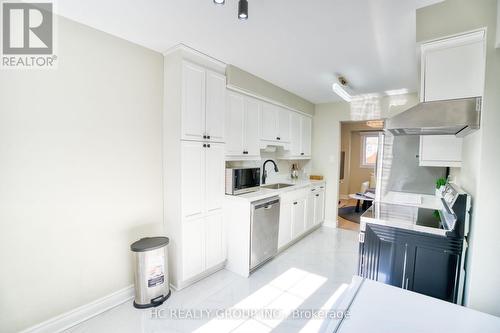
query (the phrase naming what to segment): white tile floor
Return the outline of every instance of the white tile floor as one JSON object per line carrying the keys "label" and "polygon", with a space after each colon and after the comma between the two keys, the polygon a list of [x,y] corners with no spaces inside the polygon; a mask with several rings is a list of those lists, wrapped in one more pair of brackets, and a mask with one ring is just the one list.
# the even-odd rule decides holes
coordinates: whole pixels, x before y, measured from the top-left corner
{"label": "white tile floor", "polygon": [[[131,301],[123,304],[70,329],[66,332],[77,333],[118,332],[122,333],[185,332],[214,332],[218,333],[235,332],[314,332],[316,325],[321,321],[296,318],[292,312],[301,309],[319,309],[327,307],[333,300],[332,295],[345,284],[350,282],[357,266],[357,233],[353,231],[322,227],[288,249],[258,270],[247,279],[225,270],[220,271],[201,281],[179,292],[173,292],[168,301],[158,308],[141,310],[134,309]],[[223,319],[222,314],[229,314],[229,309],[234,317]],[[267,309],[269,312],[249,313],[249,311]],[[196,315],[202,318],[179,319]],[[212,315],[207,315],[203,310],[209,310]]]}

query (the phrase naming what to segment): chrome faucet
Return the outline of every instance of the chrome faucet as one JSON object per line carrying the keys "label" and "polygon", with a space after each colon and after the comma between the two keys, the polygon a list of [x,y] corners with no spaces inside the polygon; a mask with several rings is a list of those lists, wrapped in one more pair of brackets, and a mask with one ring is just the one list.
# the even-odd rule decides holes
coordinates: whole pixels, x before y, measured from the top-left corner
{"label": "chrome faucet", "polygon": [[263,184],[267,183],[266,182],[267,175],[266,166],[267,163],[270,162],[274,165],[274,168],[275,172],[279,172],[278,168],[276,164],[273,160],[266,160],[263,164],[262,185]]}

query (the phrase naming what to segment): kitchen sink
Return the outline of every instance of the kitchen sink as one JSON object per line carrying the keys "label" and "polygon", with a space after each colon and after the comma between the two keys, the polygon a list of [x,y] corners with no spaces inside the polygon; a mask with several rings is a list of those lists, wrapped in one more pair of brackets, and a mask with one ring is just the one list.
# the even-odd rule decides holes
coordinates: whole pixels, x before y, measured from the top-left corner
{"label": "kitchen sink", "polygon": [[272,189],[279,189],[288,187],[293,186],[293,184],[279,183],[275,183],[277,184],[264,185],[260,186],[263,188]]}

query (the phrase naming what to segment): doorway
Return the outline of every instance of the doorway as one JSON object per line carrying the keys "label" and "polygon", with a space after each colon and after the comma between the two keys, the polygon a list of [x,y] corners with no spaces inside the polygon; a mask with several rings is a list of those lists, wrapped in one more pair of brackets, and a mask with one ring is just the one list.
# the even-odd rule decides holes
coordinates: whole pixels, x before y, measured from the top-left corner
{"label": "doorway", "polygon": [[359,231],[360,216],[370,207],[375,196],[376,180],[376,167],[379,139],[379,133],[383,130],[384,120],[371,120],[369,121],[346,121],[341,123],[340,168],[338,213],[337,226],[340,228]]}

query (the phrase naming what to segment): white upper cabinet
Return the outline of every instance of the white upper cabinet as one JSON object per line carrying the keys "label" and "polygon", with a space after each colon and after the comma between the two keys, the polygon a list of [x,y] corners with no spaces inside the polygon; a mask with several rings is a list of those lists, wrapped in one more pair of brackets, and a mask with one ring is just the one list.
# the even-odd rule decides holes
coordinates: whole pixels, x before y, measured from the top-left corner
{"label": "white upper cabinet", "polygon": [[227,92],[227,99],[226,122],[226,155],[229,160],[247,159],[260,159],[260,124],[261,102],[256,99],[239,94],[235,92]]}
{"label": "white upper cabinet", "polygon": [[[425,102],[441,100],[483,96],[484,88],[485,66],[485,31],[475,32],[431,42],[422,45],[421,74],[421,100]],[[420,141],[419,166],[461,167],[462,159],[462,139],[451,135],[443,136],[421,136]]]}
{"label": "white upper cabinet", "polygon": [[300,155],[303,156],[311,156],[311,145],[312,125],[312,119],[309,117],[305,116],[301,116],[301,150]]}
{"label": "white upper cabinet", "polygon": [[279,107],[277,108],[278,116],[278,127],[277,134],[280,142],[290,142],[290,125],[291,113],[289,110]]}
{"label": "white upper cabinet", "polygon": [[277,143],[286,143],[290,142],[290,118],[291,112],[288,110],[278,106],[268,103],[263,102],[262,106],[261,125],[261,140],[266,141]]}
{"label": "white upper cabinet", "polygon": [[278,110],[276,106],[268,103],[262,103],[261,126],[261,139],[268,141],[278,141]]}
{"label": "white upper cabinet", "polygon": [[186,140],[202,140],[205,133],[205,68],[184,61],[182,71],[183,75],[182,84],[182,138]]}
{"label": "white upper cabinet", "polygon": [[303,115],[293,111],[289,111],[290,115],[290,142],[289,149],[284,149],[280,155],[280,158],[285,159],[311,159],[311,145],[312,125],[312,121],[311,117]]}
{"label": "white upper cabinet", "polygon": [[216,142],[224,142],[224,127],[226,79],[223,75],[206,69],[200,66],[184,61],[182,67],[182,139],[187,140],[208,140]]}
{"label": "white upper cabinet", "polygon": [[302,116],[294,111],[291,116],[290,123],[290,147],[289,151],[291,156],[299,156],[301,152],[302,146],[301,132],[302,130]]}
{"label": "white upper cabinet", "polygon": [[233,156],[242,155],[244,150],[244,121],[245,117],[244,102],[244,97],[238,93],[228,92],[227,97],[226,122],[226,155]]}
{"label": "white upper cabinet", "polygon": [[422,94],[425,101],[430,101],[451,99],[482,96],[484,88],[485,62],[485,50],[484,31],[480,31],[468,34],[449,38],[425,44],[422,45]]}
{"label": "white upper cabinet", "polygon": [[249,98],[245,98],[244,104],[245,108],[244,127],[244,154],[245,154],[251,157],[256,157],[260,158],[260,127],[259,129],[261,110],[261,103],[254,99]]}
{"label": "white upper cabinet", "polygon": [[438,135],[434,136],[421,136],[420,140],[419,159],[419,166],[438,166],[457,167],[461,167],[462,155],[462,138],[457,138],[453,135]]}
{"label": "white upper cabinet", "polygon": [[206,76],[206,114],[205,119],[206,127],[205,131],[210,140],[216,142],[224,142],[225,134],[224,116],[225,112],[226,94],[226,77],[218,73],[208,70],[207,69]]}

